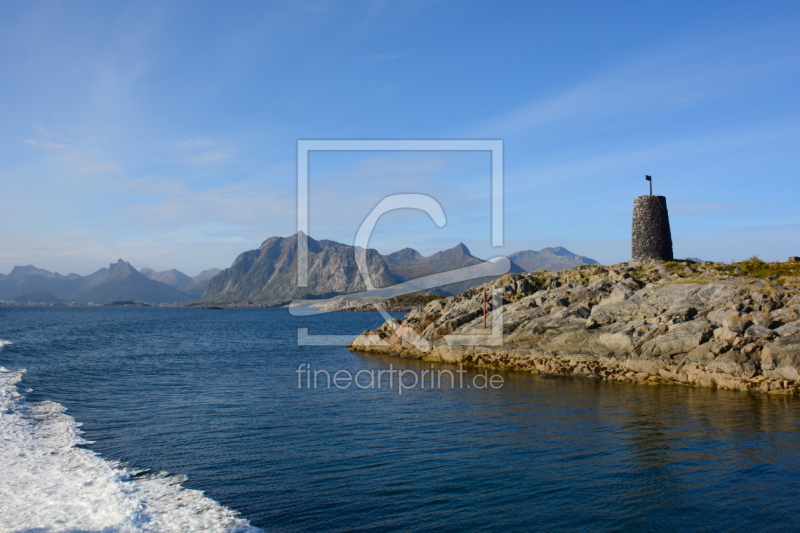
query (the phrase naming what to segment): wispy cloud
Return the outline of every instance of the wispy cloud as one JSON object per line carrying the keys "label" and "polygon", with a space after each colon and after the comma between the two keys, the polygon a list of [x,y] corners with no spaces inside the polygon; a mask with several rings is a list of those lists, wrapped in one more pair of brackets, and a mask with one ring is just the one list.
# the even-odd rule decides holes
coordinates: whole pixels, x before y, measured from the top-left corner
{"label": "wispy cloud", "polygon": [[66,145],[50,141],[39,139],[23,139],[23,142],[28,145],[48,150],[62,150],[66,148]]}
{"label": "wispy cloud", "polygon": [[175,182],[159,178],[151,179],[135,178],[133,179],[128,179],[113,183],[107,185],[107,188],[118,191],[142,193],[150,195],[167,194],[179,194],[185,191],[187,187]]}
{"label": "wispy cloud", "polygon": [[234,149],[227,143],[205,138],[190,138],[175,141],[170,143],[170,147],[177,150],[183,154],[184,161],[190,163],[216,163],[230,159],[234,153]]}
{"label": "wispy cloud", "polygon": [[585,177],[619,172],[632,167],[647,168],[655,163],[668,160],[685,159],[702,155],[727,152],[797,135],[800,124],[794,123],[766,124],[759,129],[750,128],[745,130],[721,132],[625,149],[580,157],[566,153],[560,158],[563,162],[531,166],[506,173],[511,178],[523,176],[514,190],[521,190],[539,187],[547,183],[564,182]]}
{"label": "wispy cloud", "polygon": [[[786,65],[777,60],[769,61],[758,55],[738,56],[727,52],[723,61],[713,54],[697,52],[723,47],[720,42],[711,43],[700,38],[676,43],[650,52],[554,94],[537,97],[528,103],[494,117],[478,125],[471,135],[509,135],[554,122],[580,117],[607,117],[652,110],[660,108],[668,109],[687,106],[758,86],[773,78],[776,73],[786,73]],[[729,42],[733,37],[722,39],[717,35],[718,40]]]}
{"label": "wispy cloud", "polygon": [[67,136],[53,131],[48,129],[42,125],[37,123],[34,123],[33,127],[39,135],[41,137],[49,138],[64,141],[68,140]]}
{"label": "wispy cloud", "polygon": [[231,152],[227,150],[216,150],[204,152],[195,156],[188,158],[187,161],[195,163],[210,163],[223,161],[229,159],[231,156]]}
{"label": "wispy cloud", "polygon": [[180,149],[208,149],[213,147],[217,144],[213,141],[208,139],[198,138],[194,138],[192,139],[185,139],[174,141],[170,146]]}
{"label": "wispy cloud", "polygon": [[436,156],[420,158],[416,157],[408,159],[381,156],[361,159],[356,164],[341,172],[335,173],[335,177],[343,179],[365,179],[369,180],[382,179],[401,179],[405,180],[424,179],[443,173],[448,170],[448,164],[444,157]]}
{"label": "wispy cloud", "polygon": [[109,161],[107,155],[90,152],[76,151],[68,149],[55,153],[49,162],[52,171],[50,181],[57,182],[72,183],[76,186],[81,186],[82,182],[78,177],[86,177],[91,181],[106,175],[119,174],[123,172],[119,165]]}
{"label": "wispy cloud", "polygon": [[70,136],[50,130],[38,123],[34,123],[33,127],[42,138],[37,139],[33,138],[22,139],[23,143],[36,148],[51,151],[52,155],[47,160],[56,176],[49,179],[53,182],[62,182],[78,175],[107,174],[116,174],[121,172],[118,165],[108,162],[108,156],[98,149],[87,149],[87,138],[74,130]]}
{"label": "wispy cloud", "polygon": [[281,220],[293,221],[295,205],[293,192],[266,188],[263,184],[251,182],[227,185],[200,190],[183,184],[161,179],[149,180],[145,179],[125,180],[111,186],[116,189],[134,191],[145,196],[141,201],[122,210],[123,215],[136,220],[137,224],[144,224],[172,222],[181,224],[214,221],[251,225],[265,225],[270,222],[275,223]]}

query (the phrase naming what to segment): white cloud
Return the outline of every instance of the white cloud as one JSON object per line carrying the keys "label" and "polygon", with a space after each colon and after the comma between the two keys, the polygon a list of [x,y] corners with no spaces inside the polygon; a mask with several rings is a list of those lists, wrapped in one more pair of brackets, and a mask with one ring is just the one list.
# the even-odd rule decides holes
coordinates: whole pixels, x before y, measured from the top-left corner
{"label": "white cloud", "polygon": [[211,151],[205,152],[195,156],[189,158],[188,161],[195,163],[206,163],[217,162],[225,160],[231,158],[231,152],[226,150],[217,150],[215,151]]}
{"label": "white cloud", "polygon": [[701,38],[670,44],[605,72],[554,95],[538,97],[528,103],[486,121],[473,131],[472,135],[509,135],[553,122],[579,117],[618,117],[626,113],[688,105],[764,85],[776,75],[786,72],[786,65],[774,57],[774,51],[767,49],[745,55],[736,53],[738,36],[716,36],[714,43]]}
{"label": "white cloud", "polygon": [[98,161],[75,159],[68,163],[69,170],[73,173],[78,174],[115,174],[121,172],[119,168],[112,164]]}
{"label": "white cloud", "polygon": [[66,145],[50,141],[38,139],[23,139],[23,142],[31,146],[48,150],[61,150],[66,148]]}
{"label": "white cloud", "polygon": [[172,142],[168,146],[182,153],[185,162],[192,163],[214,163],[230,159],[234,155],[234,150],[230,147],[223,146],[227,143],[205,138],[190,138],[188,139],[183,139]]}
{"label": "white cloud", "polygon": [[41,137],[48,138],[65,141],[69,139],[66,136],[56,132],[50,130],[46,128],[41,124],[35,123],[33,127]]}
{"label": "white cloud", "polygon": [[184,139],[175,141],[170,145],[176,148],[183,149],[208,149],[213,147],[217,144],[213,141],[208,139],[197,138],[192,139]]}
{"label": "white cloud", "polygon": [[135,179],[113,185],[114,188],[131,190],[149,195],[161,195],[160,199],[155,199],[150,196],[146,201],[140,202],[123,209],[121,214],[135,219],[137,224],[154,224],[159,225],[165,222],[184,224],[208,221],[218,221],[240,224],[262,226],[274,225],[282,221],[294,221],[295,205],[294,193],[277,189],[267,190],[263,184],[248,182],[200,190],[181,184],[164,180]]}
{"label": "white cloud", "polygon": [[562,162],[551,164],[538,165],[505,173],[510,178],[521,177],[520,184],[514,191],[539,187],[546,184],[611,173],[619,174],[620,170],[634,167],[647,168],[657,162],[683,160],[701,155],[730,151],[778,139],[797,135],[799,125],[795,123],[765,125],[760,129],[749,128],[738,131],[727,131],[719,133],[688,138],[612,152],[605,151],[600,155],[581,156],[577,157],[567,152],[558,158]]}

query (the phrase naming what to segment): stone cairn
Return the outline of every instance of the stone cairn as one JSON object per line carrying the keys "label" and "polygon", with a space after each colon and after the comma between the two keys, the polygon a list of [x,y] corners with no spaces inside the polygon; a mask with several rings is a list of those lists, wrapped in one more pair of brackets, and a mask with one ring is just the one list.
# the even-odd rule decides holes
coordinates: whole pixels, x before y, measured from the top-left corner
{"label": "stone cairn", "polygon": [[666,200],[664,196],[645,195],[634,198],[632,233],[632,260],[643,262],[651,260],[669,261],[673,260],[673,252],[671,235]]}

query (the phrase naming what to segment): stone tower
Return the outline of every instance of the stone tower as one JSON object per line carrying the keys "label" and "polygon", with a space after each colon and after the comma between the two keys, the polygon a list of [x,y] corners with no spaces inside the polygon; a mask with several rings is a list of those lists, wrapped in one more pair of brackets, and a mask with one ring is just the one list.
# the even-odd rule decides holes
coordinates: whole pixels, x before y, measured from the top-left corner
{"label": "stone tower", "polygon": [[634,198],[632,233],[632,261],[645,261],[654,260],[669,261],[673,260],[672,242],[666,200],[664,196],[645,195]]}

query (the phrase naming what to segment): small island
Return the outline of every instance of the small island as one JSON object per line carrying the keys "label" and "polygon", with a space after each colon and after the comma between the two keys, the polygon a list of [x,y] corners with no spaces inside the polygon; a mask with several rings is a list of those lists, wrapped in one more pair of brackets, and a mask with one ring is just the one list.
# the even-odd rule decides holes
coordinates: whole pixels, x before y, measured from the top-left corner
{"label": "small island", "polygon": [[148,303],[128,300],[118,300],[116,301],[112,301],[102,304],[102,306],[111,307],[148,307],[152,306]]}
{"label": "small island", "polygon": [[[626,262],[606,267],[595,265],[581,266],[562,271],[510,274],[456,296],[430,302],[423,308],[409,312],[398,324],[389,322],[356,338],[349,347],[354,351],[558,375],[581,376],[614,381],[695,386],[798,395],[800,372],[800,262],[766,263],[754,257],[734,264],[685,261]],[[503,346],[450,345],[448,335],[479,335],[487,333],[498,313],[503,312]],[[484,301],[488,301],[486,315],[489,329],[484,329]],[[417,340],[422,338],[430,349],[420,349]]]}

